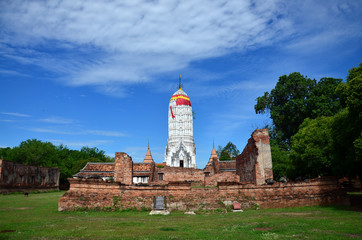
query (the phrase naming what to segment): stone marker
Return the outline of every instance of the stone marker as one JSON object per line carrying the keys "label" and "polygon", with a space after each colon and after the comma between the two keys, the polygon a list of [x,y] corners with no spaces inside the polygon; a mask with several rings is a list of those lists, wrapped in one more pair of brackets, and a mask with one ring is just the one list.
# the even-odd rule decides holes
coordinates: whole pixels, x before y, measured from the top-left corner
{"label": "stone marker", "polygon": [[240,203],[236,202],[233,203],[233,208],[232,212],[243,212],[243,209],[242,211]]}
{"label": "stone marker", "polygon": [[166,197],[162,196],[158,196],[154,197],[154,209],[157,210],[162,210],[166,209]]}
{"label": "stone marker", "polygon": [[241,208],[241,207],[240,203],[236,202],[234,202],[233,205],[233,209],[236,210],[240,210]]}
{"label": "stone marker", "polygon": [[171,213],[167,210],[153,210],[148,214],[151,215],[168,215]]}
{"label": "stone marker", "polygon": [[167,210],[166,197],[164,196],[155,196],[153,197],[154,203],[154,209],[151,211],[149,215],[168,215],[171,213]]}

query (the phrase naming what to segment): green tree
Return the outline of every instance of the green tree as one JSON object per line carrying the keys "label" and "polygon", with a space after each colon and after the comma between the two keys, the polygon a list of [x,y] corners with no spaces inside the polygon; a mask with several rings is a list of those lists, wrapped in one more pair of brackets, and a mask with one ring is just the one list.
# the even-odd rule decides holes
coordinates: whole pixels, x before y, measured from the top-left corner
{"label": "green tree", "polygon": [[342,109],[340,98],[340,94],[336,90],[339,85],[342,81],[342,79],[330,78],[322,78],[317,84],[316,88],[313,88],[309,99],[306,99],[307,108],[307,112],[308,118],[316,118],[322,116],[332,116]]}
{"label": "green tree", "polygon": [[[305,119],[299,130],[292,138],[291,152],[290,155],[293,165],[293,176],[298,176],[315,177],[319,175],[334,175],[354,177],[357,175],[362,176],[362,114],[362,63],[359,67],[350,69],[346,83],[339,83],[333,80],[327,84],[331,85],[329,92],[332,93],[335,85],[339,84],[335,92],[336,98],[329,103],[331,105],[330,112],[323,112],[326,116],[343,107],[345,108],[330,117],[319,117],[315,119]],[[328,109],[321,106],[319,110],[316,104],[316,111]],[[319,103],[328,104],[327,101],[313,101]],[[337,96],[341,96],[339,104]]]}
{"label": "green tree", "polygon": [[334,140],[334,153],[338,161],[335,163],[340,169],[339,175],[344,175],[352,177],[356,175],[362,176],[362,157],[361,153],[362,145],[361,147],[362,139],[362,63],[360,63],[358,67],[352,68],[349,72],[346,83],[342,83],[338,86],[337,91],[341,96],[341,105],[346,108],[336,115],[332,128],[332,136]]}
{"label": "green tree", "polygon": [[279,134],[279,137],[289,145],[291,136],[293,136],[298,130],[299,126],[307,116],[307,108],[306,99],[309,99],[311,94],[312,89],[316,87],[316,81],[306,77],[297,72],[295,72],[288,75],[284,75],[280,77],[274,89],[272,89],[271,93],[265,91],[264,96],[257,98],[257,103],[254,107],[257,114],[264,113],[268,110],[276,130]]}
{"label": "green tree", "polygon": [[100,150],[96,147],[91,148],[87,147],[82,147],[80,151],[80,152],[85,154],[88,158],[96,158],[102,160],[107,161],[108,159],[105,154],[105,151],[101,150]]}
{"label": "green tree", "polygon": [[232,160],[235,159],[240,153],[240,152],[237,148],[232,142],[228,142],[225,147],[220,150],[220,145],[218,151],[219,151],[219,155],[218,156],[221,162],[222,161]]}
{"label": "green tree", "polygon": [[0,159],[7,159],[9,154],[10,154],[11,148],[9,147],[5,148],[0,148]]}
{"label": "green tree", "polygon": [[31,139],[21,142],[19,146],[12,149],[8,160],[9,160],[24,164],[50,167],[57,166],[58,160],[56,157],[56,147],[52,143],[48,142],[42,142],[36,139]]}
{"label": "green tree", "polygon": [[270,116],[273,121],[273,130],[275,134],[274,138],[281,148],[284,144],[289,150],[290,146],[291,137],[298,132],[299,127],[305,118],[315,118],[321,116],[331,116],[337,113],[341,108],[338,94],[334,91],[342,80],[341,79],[327,78],[322,78],[317,84],[317,81],[306,77],[297,72],[295,72],[288,75],[284,75],[280,77],[274,89],[270,93],[265,91],[264,96],[257,98],[257,102],[254,107],[257,114],[265,113],[269,110]]}
{"label": "green tree", "polygon": [[97,158],[91,157],[89,158],[83,159],[76,162],[73,166],[72,171],[73,175],[77,173],[83,168],[85,167],[88,162],[105,162],[102,160]]}
{"label": "green tree", "polygon": [[223,149],[224,148],[220,145],[218,145],[216,152],[219,159],[220,159],[221,153]]}
{"label": "green tree", "polygon": [[273,165],[273,173],[274,179],[278,180],[282,177],[286,177],[290,178],[293,175],[294,169],[293,165],[290,158],[290,152],[280,147],[276,144],[271,144],[271,150]]}
{"label": "green tree", "polygon": [[319,176],[332,175],[333,171],[334,155],[332,154],[333,150],[333,142],[331,130],[332,129],[333,117],[318,117],[320,118],[312,119],[306,118],[300,127],[299,131],[292,137],[292,145],[290,155],[293,165],[294,170],[291,174],[292,179],[293,178],[301,176],[311,178]]}
{"label": "green tree", "polygon": [[231,155],[230,154],[227,150],[223,150],[220,155],[219,160],[222,161],[228,161],[232,159]]}
{"label": "green tree", "polygon": [[20,145],[12,148],[0,148],[0,155],[3,159],[24,164],[48,167],[56,167],[60,168],[60,183],[63,183],[67,182],[67,178],[71,177],[84,167],[88,161],[97,162],[111,162],[113,159],[105,155],[104,151],[97,148],[82,147],[81,150],[69,150],[65,145],[55,146],[49,142],[43,142],[36,139],[30,139],[20,143]]}

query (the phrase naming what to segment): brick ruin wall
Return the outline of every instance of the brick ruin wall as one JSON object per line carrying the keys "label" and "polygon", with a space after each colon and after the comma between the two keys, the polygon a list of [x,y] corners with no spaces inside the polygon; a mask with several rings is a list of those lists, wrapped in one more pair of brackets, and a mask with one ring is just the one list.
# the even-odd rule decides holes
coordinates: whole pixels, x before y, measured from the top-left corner
{"label": "brick ruin wall", "polygon": [[219,181],[226,181],[239,182],[239,176],[235,174],[235,171],[220,171],[220,169],[235,169],[235,161],[231,161],[223,163],[215,161],[217,165],[223,166],[216,171],[212,170],[176,167],[165,166],[157,167],[155,163],[133,163],[131,157],[125,153],[116,153],[114,172],[114,181],[127,185],[132,185],[133,176],[149,176],[148,184],[155,184],[166,185],[171,182],[192,182],[199,185],[216,186]]}
{"label": "brick ruin wall", "polygon": [[132,158],[125,153],[121,152],[116,152],[115,155],[115,160],[114,177],[114,181],[129,185],[131,185],[133,181],[133,175],[132,177],[133,171],[133,163]]}
{"label": "brick ruin wall", "polygon": [[65,193],[59,201],[58,211],[69,211],[86,208],[92,209],[96,208],[103,209],[125,209],[129,208],[146,209],[151,209],[153,205],[153,196],[167,196],[167,207],[171,210],[189,210],[212,209],[223,208],[225,204],[235,201],[240,202],[244,209],[256,206],[263,208],[272,208],[291,207],[315,205],[348,204],[348,200],[345,193],[341,190],[336,179],[332,178],[325,178],[323,179],[316,179],[309,182],[287,183],[277,183],[273,185],[265,185],[245,184],[226,182],[219,182],[217,187],[193,188],[190,183],[171,182],[167,185],[147,185],[141,186],[125,185],[115,182],[105,182],[101,180],[93,179],[69,179],[70,183],[70,190]]}
{"label": "brick ruin wall", "polygon": [[[223,207],[223,202],[239,201],[245,208],[258,205],[263,208],[288,207],[345,203],[348,199],[336,179],[330,178],[316,179],[310,182],[286,183],[275,183],[271,185],[266,184],[267,179],[272,179],[272,163],[268,132],[268,129],[257,129],[252,134],[243,152],[233,161],[220,162],[217,158],[213,158],[212,164],[208,165],[203,169],[196,169],[164,166],[160,167],[153,163],[149,164],[141,163],[133,163],[132,158],[125,153],[116,153],[114,168],[114,182],[97,179],[70,179],[70,190],[63,195],[59,202],[59,210],[73,210],[79,208],[107,208],[112,209],[123,208],[152,208],[154,196],[166,196],[168,200],[168,208],[173,209],[187,210],[212,209]],[[133,174],[141,176],[149,176],[148,184],[133,184]]]}
{"label": "brick ruin wall", "polygon": [[236,161],[234,160],[230,161],[219,161],[219,168],[222,172],[223,169],[235,169],[236,167]]}
{"label": "brick ruin wall", "polygon": [[35,166],[25,165],[8,161],[2,160],[0,158],[0,192],[4,193],[8,192],[28,190],[34,189],[35,190],[59,190],[59,180],[60,172],[59,168],[52,168]]}
{"label": "brick ruin wall", "polygon": [[205,186],[215,186],[219,183],[217,182],[231,182],[238,183],[240,180],[240,176],[236,175],[234,170],[234,172],[223,172],[212,174],[214,175],[205,176]]}
{"label": "brick ruin wall", "polygon": [[245,183],[254,183],[258,185],[265,184],[265,179],[273,179],[272,164],[271,153],[268,133],[268,129],[257,129],[252,133],[251,137],[248,141],[248,143],[241,154],[236,158],[236,172],[240,177],[240,182]]}
{"label": "brick ruin wall", "polygon": [[[155,183],[166,184],[177,181],[181,182],[185,181],[192,182],[203,182],[205,177],[203,176],[205,175],[203,170],[201,169],[186,168],[178,167],[173,167],[165,166],[164,168],[160,168],[156,167],[155,172],[155,176],[156,174],[154,181]],[[159,173],[163,175],[163,179],[161,182],[158,178]]]}

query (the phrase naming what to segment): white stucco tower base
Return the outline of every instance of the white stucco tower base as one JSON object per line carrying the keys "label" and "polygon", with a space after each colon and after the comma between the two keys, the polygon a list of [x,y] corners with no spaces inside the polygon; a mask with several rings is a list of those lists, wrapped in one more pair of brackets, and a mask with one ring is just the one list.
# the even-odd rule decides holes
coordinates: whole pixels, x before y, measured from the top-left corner
{"label": "white stucco tower base", "polygon": [[167,166],[178,167],[192,168],[196,168],[196,150],[193,135],[193,116],[191,104],[190,100],[186,93],[182,90],[181,86],[178,91],[175,92],[171,98],[169,105],[168,114],[168,140],[165,153],[165,161]]}

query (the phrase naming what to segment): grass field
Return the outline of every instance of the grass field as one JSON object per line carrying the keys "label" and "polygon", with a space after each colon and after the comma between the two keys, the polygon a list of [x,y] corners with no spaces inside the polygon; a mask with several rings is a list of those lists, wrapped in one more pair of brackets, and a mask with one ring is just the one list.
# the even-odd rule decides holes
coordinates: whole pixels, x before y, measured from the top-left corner
{"label": "grass field", "polygon": [[183,212],[173,212],[167,216],[149,216],[147,212],[96,212],[92,211],[84,212],[57,212],[57,206],[58,200],[64,192],[51,192],[53,193],[30,194],[28,198],[20,194],[6,195],[0,195],[0,239],[130,239],[257,239],[362,239],[362,213],[339,207],[308,207],[285,209],[251,210],[240,213],[205,213],[192,216],[183,214]]}

